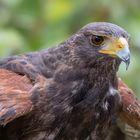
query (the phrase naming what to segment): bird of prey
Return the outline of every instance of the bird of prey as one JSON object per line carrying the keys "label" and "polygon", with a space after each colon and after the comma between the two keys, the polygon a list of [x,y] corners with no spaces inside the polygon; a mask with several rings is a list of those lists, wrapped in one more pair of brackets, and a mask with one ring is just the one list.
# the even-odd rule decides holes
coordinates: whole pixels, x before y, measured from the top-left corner
{"label": "bird of prey", "polygon": [[[133,92],[124,82],[119,79],[118,82],[119,93],[121,97],[121,103],[119,108],[118,117],[117,121],[113,122],[111,126],[107,132],[107,137],[104,139],[107,140],[139,140],[140,136],[140,132],[137,130],[140,130],[140,102],[136,97]],[[0,69],[0,91],[1,99],[2,100],[8,101],[7,104],[3,104],[3,108],[5,108],[5,112],[1,111],[0,116],[3,116],[8,111],[10,106],[15,106],[13,107],[17,110],[16,111],[20,109],[20,112],[26,114],[26,110],[28,112],[31,107],[30,100],[28,100],[28,99],[30,95],[29,91],[33,86],[28,77],[24,76],[2,69]],[[94,138],[91,133],[90,137],[89,135],[89,140],[94,140]],[[5,139],[5,136],[4,138],[0,136],[0,139]],[[9,101],[9,95],[12,102]],[[4,136],[8,135],[7,131]],[[19,101],[16,99],[20,97]],[[20,102],[22,98],[23,102]],[[29,106],[25,108],[23,106]],[[22,114],[16,114],[20,116]],[[4,96],[1,95],[2,93]],[[18,118],[18,116],[15,117]],[[14,119],[14,117],[11,118]]]}
{"label": "bird of prey", "polygon": [[24,75],[28,77],[33,85],[33,88],[27,87],[30,89],[29,94],[17,94],[17,89],[11,94],[7,91],[5,95],[1,93],[0,106],[1,111],[0,116],[0,122],[1,126],[0,131],[0,135],[1,139],[10,140],[83,140],[90,139],[89,137],[91,133],[94,140],[104,140],[107,134],[106,131],[110,126],[113,120],[115,120],[120,106],[121,100],[118,90],[118,84],[117,73],[119,66],[122,61],[126,63],[126,67],[127,69],[130,62],[130,55],[128,43],[129,35],[125,30],[118,26],[111,23],[100,22],[90,23],[82,28],[64,42],[53,48],[23,55],[13,56],[0,60],[0,68],[9,70],[9,71],[14,72],[20,75]]}

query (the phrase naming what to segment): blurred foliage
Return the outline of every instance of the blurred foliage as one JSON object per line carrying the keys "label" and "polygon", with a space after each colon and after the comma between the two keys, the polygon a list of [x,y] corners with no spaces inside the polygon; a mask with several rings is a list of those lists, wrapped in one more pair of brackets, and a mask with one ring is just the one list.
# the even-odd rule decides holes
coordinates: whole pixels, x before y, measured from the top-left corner
{"label": "blurred foliage", "polygon": [[50,47],[64,40],[75,32],[84,25],[90,22],[99,21],[106,21],[116,23],[124,28],[130,33],[131,37],[131,45],[132,58],[130,67],[128,71],[127,71],[121,66],[119,74],[122,78],[129,86],[133,88],[136,93],[140,95],[140,83],[139,85],[140,77],[140,67],[139,63],[140,55],[140,1],[138,0],[84,0],[22,0],[0,0],[0,56],[3,57],[14,54],[23,53],[38,50],[44,48]]}

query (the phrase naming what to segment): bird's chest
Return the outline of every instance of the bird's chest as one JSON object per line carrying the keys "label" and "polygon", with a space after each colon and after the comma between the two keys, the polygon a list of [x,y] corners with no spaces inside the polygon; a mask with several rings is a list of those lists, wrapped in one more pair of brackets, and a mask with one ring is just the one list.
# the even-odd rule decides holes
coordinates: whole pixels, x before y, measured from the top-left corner
{"label": "bird's chest", "polygon": [[[119,101],[119,97],[117,91],[111,86],[107,88],[106,86],[104,87],[93,87],[89,90],[80,90],[79,92],[79,96],[75,97],[73,102],[72,103],[72,109],[70,113],[68,115],[66,120],[65,120],[56,137],[59,139],[65,139],[72,140],[70,139],[84,140],[89,139],[92,137],[96,140],[100,140],[104,139],[105,133],[111,122],[115,117],[117,110]],[[85,94],[84,95],[84,91],[87,93]],[[81,97],[79,97],[80,95],[81,93]]]}
{"label": "bird's chest", "polygon": [[[116,91],[112,89],[111,89],[112,91],[111,92],[110,89],[105,93],[105,96],[100,99],[98,97],[93,98],[93,103],[89,105],[88,109],[81,109],[81,111],[77,111],[78,114],[79,112],[79,117],[82,116],[82,120],[81,123],[79,123],[83,129],[83,130],[82,134],[87,131],[88,134],[88,132],[91,133],[92,131],[92,136],[94,136],[97,140],[97,138],[101,140],[101,136],[103,136],[105,132],[104,131],[110,126],[111,122],[115,119],[117,112],[119,101],[119,97]],[[86,104],[85,105],[86,107]]]}

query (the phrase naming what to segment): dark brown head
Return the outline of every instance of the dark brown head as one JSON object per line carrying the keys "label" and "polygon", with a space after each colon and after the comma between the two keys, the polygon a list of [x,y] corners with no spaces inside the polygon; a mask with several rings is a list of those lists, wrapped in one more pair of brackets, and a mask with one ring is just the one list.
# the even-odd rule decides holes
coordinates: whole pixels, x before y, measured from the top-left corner
{"label": "dark brown head", "polygon": [[89,61],[93,60],[110,58],[110,59],[114,60],[114,59],[118,60],[123,61],[127,64],[126,65],[127,68],[130,62],[130,55],[128,43],[129,38],[129,34],[123,29],[115,24],[103,22],[94,22],[96,23],[91,23],[85,26],[81,29],[73,36],[73,40],[75,45],[75,50],[76,56],[80,56],[81,59],[85,59]]}

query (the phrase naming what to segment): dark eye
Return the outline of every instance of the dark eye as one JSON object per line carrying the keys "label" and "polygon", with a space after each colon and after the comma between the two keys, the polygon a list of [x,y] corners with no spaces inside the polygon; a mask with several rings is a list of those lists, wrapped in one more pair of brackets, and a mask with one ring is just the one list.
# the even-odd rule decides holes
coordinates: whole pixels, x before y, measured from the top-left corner
{"label": "dark eye", "polygon": [[95,35],[91,36],[91,41],[92,45],[94,45],[98,46],[102,44],[104,40],[105,39],[101,36],[93,36]]}

